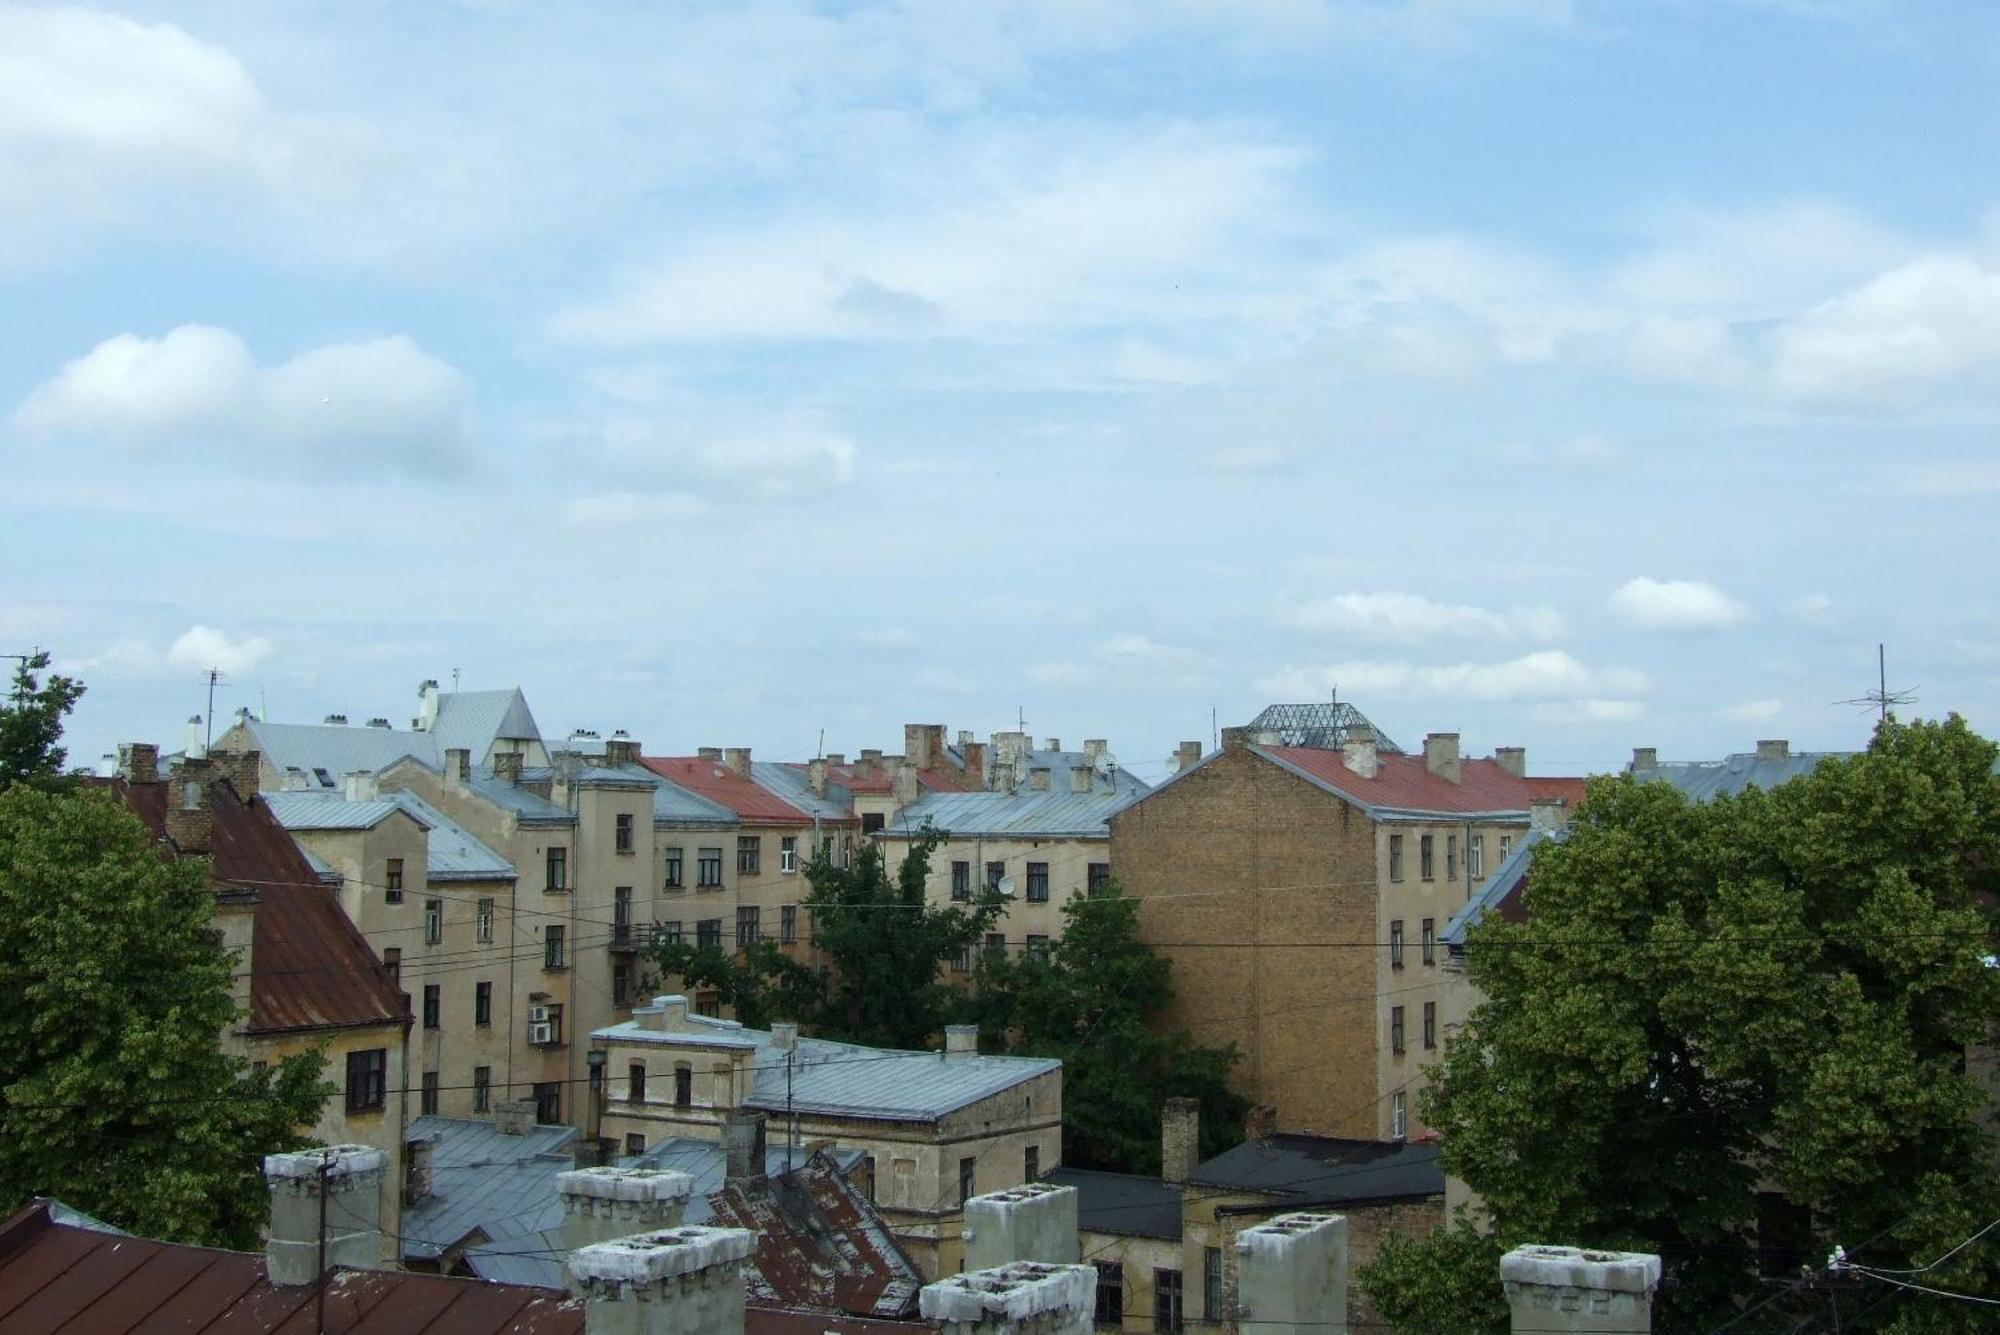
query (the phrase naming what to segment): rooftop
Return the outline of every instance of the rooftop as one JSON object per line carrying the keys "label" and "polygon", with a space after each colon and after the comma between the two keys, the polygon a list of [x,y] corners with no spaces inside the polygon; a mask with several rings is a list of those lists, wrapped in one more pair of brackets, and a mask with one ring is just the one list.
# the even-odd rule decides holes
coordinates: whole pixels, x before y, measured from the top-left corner
{"label": "rooftop", "polygon": [[275,816],[289,830],[368,829],[400,810],[427,829],[427,875],[429,880],[514,880],[516,870],[508,860],[415,793],[407,791],[386,792],[376,799],[352,802],[338,792],[311,790],[271,793],[265,798]]}
{"label": "rooftop", "polygon": [[1063,1166],[1050,1171],[1040,1179],[1053,1185],[1074,1187],[1078,1193],[1078,1219],[1080,1231],[1111,1235],[1148,1237],[1179,1241],[1182,1236],[1182,1196],[1180,1188],[1157,1177],[1079,1169]]}
{"label": "rooftop", "polygon": [[644,757],[641,763],[655,774],[733,813],[742,823],[766,825],[809,825],[813,819],[807,812],[778,796],[753,778],[739,778],[722,762],[693,757]]}
{"label": "rooftop", "polygon": [[1758,752],[1736,753],[1717,761],[1657,762],[1628,766],[1627,771],[1637,780],[1669,783],[1697,802],[1723,795],[1734,795],[1753,787],[1765,790],[1811,772],[1826,759],[1852,757],[1852,752],[1792,752],[1784,742],[1762,744]]}
{"label": "rooftop", "polygon": [[1057,773],[1048,792],[1023,787],[1011,794],[997,791],[927,793],[899,811],[892,825],[884,828],[879,837],[910,837],[927,822],[953,837],[1109,837],[1108,819],[1143,794],[1144,787],[1113,790],[1102,782],[1090,793],[1073,793],[1066,788],[1066,774]]}
{"label": "rooftop", "polygon": [[297,771],[322,788],[336,788],[342,775],[359,771],[378,772],[408,756],[440,770],[448,749],[468,749],[475,764],[484,763],[501,740],[540,742],[540,732],[519,688],[501,690],[439,693],[435,721],[426,729],[324,724],[274,723],[252,717],[241,719],[267,761],[279,770]]}
{"label": "rooftop", "polygon": [[1297,1133],[1281,1133],[1265,1138],[1249,1140],[1199,1165],[1189,1178],[1191,1184],[1295,1198],[1296,1202],[1331,1205],[1374,1199],[1440,1195],[1446,1188],[1437,1144],[1344,1139]]}

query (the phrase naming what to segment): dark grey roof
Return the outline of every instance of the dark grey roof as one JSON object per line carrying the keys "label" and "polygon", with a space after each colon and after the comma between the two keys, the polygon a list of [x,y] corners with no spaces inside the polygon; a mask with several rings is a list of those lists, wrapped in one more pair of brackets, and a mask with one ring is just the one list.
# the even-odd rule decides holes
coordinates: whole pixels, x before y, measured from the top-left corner
{"label": "dark grey roof", "polygon": [[1199,1165],[1190,1178],[1191,1183],[1328,1204],[1370,1199],[1416,1197],[1443,1193],[1444,1181],[1438,1146],[1433,1143],[1382,1142],[1283,1133],[1264,1139],[1248,1141]]}
{"label": "dark grey roof", "polygon": [[532,789],[496,776],[491,769],[474,769],[466,785],[481,797],[495,804],[514,811],[520,822],[531,824],[573,824],[575,818],[567,809]]}
{"label": "dark grey roof", "polygon": [[1127,1174],[1060,1167],[1042,1176],[1045,1182],[1075,1188],[1078,1193],[1078,1218],[1080,1231],[1110,1235],[1149,1237],[1178,1241],[1182,1235],[1182,1198],[1180,1188],[1156,1178]]}
{"label": "dark grey roof", "polygon": [[503,1133],[492,1121],[422,1115],[410,1124],[409,1139],[432,1139],[433,1193],[404,1211],[402,1227],[403,1256],[413,1259],[435,1259],[476,1232],[496,1241],[561,1226],[561,1205],[555,1189],[555,1176],[575,1166],[569,1146],[579,1133],[567,1126],[536,1126],[520,1137]]}
{"label": "dark grey roof", "polygon": [[1447,949],[1456,951],[1464,946],[1466,934],[1473,925],[1499,906],[1523,885],[1532,860],[1532,849],[1544,840],[1553,837],[1558,843],[1567,837],[1567,826],[1552,835],[1544,831],[1532,829],[1516,842],[1509,854],[1486,880],[1478,892],[1449,920],[1440,938]]}
{"label": "dark grey roof", "polygon": [[1697,802],[1728,794],[1738,794],[1751,787],[1767,789],[1809,773],[1827,759],[1852,757],[1852,752],[1798,752],[1779,757],[1762,757],[1755,753],[1737,753],[1718,761],[1660,762],[1648,769],[1626,769],[1635,779],[1669,783]]}

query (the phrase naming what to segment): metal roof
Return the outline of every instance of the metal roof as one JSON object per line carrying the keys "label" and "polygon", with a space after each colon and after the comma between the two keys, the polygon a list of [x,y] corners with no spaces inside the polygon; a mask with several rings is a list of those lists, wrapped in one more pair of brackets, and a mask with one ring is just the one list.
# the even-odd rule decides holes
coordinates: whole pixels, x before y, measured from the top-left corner
{"label": "metal roof", "polygon": [[359,830],[372,828],[398,811],[398,804],[387,797],[363,801],[348,801],[341,790],[288,790],[264,794],[265,800],[274,815],[290,830]]}
{"label": "metal roof", "polygon": [[1350,740],[1373,740],[1380,752],[1400,753],[1402,749],[1351,704],[1330,701],[1298,704],[1276,704],[1266,707],[1246,727],[1253,734],[1273,734],[1277,745],[1339,750]]}
{"label": "metal roof", "polygon": [[466,781],[467,787],[487,801],[512,811],[521,822],[529,824],[573,824],[576,818],[567,808],[554,802],[533,789],[497,776],[492,770],[475,768]]}
{"label": "metal roof", "polygon": [[[901,810],[879,838],[912,837],[927,820],[952,837],[1038,837],[1109,838],[1108,818],[1136,801],[1144,793],[1127,790],[1073,793],[1057,785],[1045,793],[1024,787],[1011,794],[1003,792],[929,792]],[[1058,774],[1053,783],[1060,786],[1065,776]]]}
{"label": "metal roof", "polygon": [[[402,1228],[403,1255],[410,1259],[434,1260],[477,1232],[498,1241],[545,1229],[561,1229],[562,1211],[555,1183],[556,1174],[576,1167],[568,1147],[579,1133],[568,1126],[533,1126],[523,1135],[507,1135],[492,1121],[421,1115],[411,1123],[407,1138],[432,1140],[433,1193],[404,1210]],[[554,1287],[561,1287],[560,1261],[549,1260]]]}
{"label": "metal roof", "polygon": [[664,1031],[647,1027],[642,1017],[660,1013],[659,998],[652,1005],[635,1008],[633,1020],[595,1030],[591,1038],[603,1042],[651,1044],[696,1044],[753,1049],[754,1086],[743,1106],[780,1112],[793,1105],[800,1112],[874,1119],[936,1121],[951,1112],[1061,1068],[1059,1059],[896,1051],[800,1037],[791,1058],[791,1102],[787,1103],[787,1051],[775,1044],[769,1031],[750,1029],[735,1022],[688,1014],[686,1030]]}
{"label": "metal roof", "polygon": [[752,763],[752,779],[738,778],[721,760],[707,760],[698,757],[646,757],[641,760],[647,769],[735,813],[742,822],[750,824],[804,825],[812,823],[808,813],[777,795],[756,778],[756,763]]}
{"label": "metal roof", "polygon": [[1121,1236],[1150,1237],[1178,1241],[1182,1238],[1182,1188],[1156,1177],[1078,1169],[1063,1165],[1043,1175],[1042,1180],[1054,1185],[1074,1187],[1078,1193],[1078,1222],[1080,1231]]}
{"label": "metal roof", "polygon": [[654,783],[654,816],[656,825],[675,827],[734,827],[740,823],[735,812],[675,783],[649,774]]}
{"label": "metal roof", "polygon": [[1782,757],[1762,756],[1756,753],[1736,753],[1718,761],[1660,762],[1648,770],[1628,767],[1627,772],[1640,781],[1669,783],[1697,802],[1706,801],[1718,796],[1739,794],[1749,788],[1767,789],[1810,773],[1826,759],[1853,757],[1854,752],[1788,753]]}
{"label": "metal roof", "polygon": [[808,771],[802,767],[785,763],[752,761],[752,777],[761,785],[792,806],[823,821],[851,822],[856,819],[852,805],[852,790],[844,785],[829,783],[827,796],[821,796],[813,792]]}
{"label": "metal roof", "polygon": [[435,739],[436,755],[440,762],[446,749],[467,749],[475,763],[485,760],[498,740],[541,741],[541,733],[519,687],[485,691],[440,693],[436,718],[427,735]]}
{"label": "metal roof", "polygon": [[818,1152],[797,1168],[782,1174],[726,1185],[708,1199],[717,1226],[745,1228],[758,1236],[745,1279],[749,1300],[798,1308],[841,1311],[858,1316],[895,1319],[915,1316],[924,1278],[875,1207],[829,1156]]}
{"label": "metal roof", "polygon": [[1440,938],[1448,949],[1455,951],[1463,948],[1467,931],[1489,913],[1497,911],[1510,920],[1516,919],[1513,909],[1519,891],[1525,884],[1535,846],[1552,837],[1558,841],[1567,837],[1567,828],[1553,834],[1532,829],[1520,838],[1471,899],[1454,914],[1445,927]]}
{"label": "metal roof", "polygon": [[1439,1149],[1435,1143],[1382,1142],[1284,1133],[1248,1141],[1200,1164],[1189,1177],[1190,1184],[1306,1199],[1324,1204],[1389,1197],[1409,1197],[1442,1194],[1445,1188]]}
{"label": "metal roof", "polygon": [[349,801],[337,791],[308,790],[271,793],[264,798],[275,816],[289,831],[368,830],[400,810],[426,829],[427,878],[433,880],[480,880],[515,879],[513,864],[412,791],[393,791],[367,801]]}
{"label": "metal roof", "polygon": [[314,778],[323,788],[336,787],[341,775],[357,771],[378,772],[408,756],[441,770],[446,749],[468,749],[475,764],[484,762],[500,739],[540,741],[540,735],[522,692],[517,688],[489,691],[444,693],[439,696],[435,724],[428,730],[339,725],[275,723],[250,717],[243,721],[269,763],[281,770],[295,770]]}

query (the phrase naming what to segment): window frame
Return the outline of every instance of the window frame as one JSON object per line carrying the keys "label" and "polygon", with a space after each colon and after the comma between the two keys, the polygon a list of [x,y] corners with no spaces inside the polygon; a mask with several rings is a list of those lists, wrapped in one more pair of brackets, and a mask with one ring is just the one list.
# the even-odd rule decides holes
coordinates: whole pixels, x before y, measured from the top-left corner
{"label": "window frame", "polygon": [[477,1113],[486,1113],[490,1111],[491,1099],[491,1066],[474,1066],[472,1076],[472,1112]]}
{"label": "window frame", "polygon": [[697,848],[698,860],[696,889],[718,889],[723,887],[723,849],[719,846]]}
{"label": "window frame", "polygon": [[439,897],[426,898],[425,904],[423,933],[425,945],[442,945],[444,908],[444,900]]}
{"label": "window frame", "polygon": [[960,1157],[958,1168],[959,1205],[963,1206],[971,1197],[977,1194],[976,1185],[977,1155]]}
{"label": "window frame", "polygon": [[1391,883],[1401,883],[1405,878],[1404,855],[1404,834],[1391,832],[1388,836],[1388,876]]}
{"label": "window frame", "polygon": [[436,1031],[441,1027],[441,1007],[442,985],[437,983],[425,983],[422,989],[422,1026],[425,1030]]}
{"label": "window frame", "polygon": [[1404,920],[1399,918],[1390,922],[1389,959],[1391,970],[1402,970],[1405,966],[1405,947]]}
{"label": "window frame", "polygon": [[632,813],[621,812],[614,815],[614,851],[620,854],[633,854],[635,850],[635,823]]}
{"label": "window frame", "polygon": [[566,845],[548,845],[544,853],[545,875],[544,893],[569,893],[567,849]]}
{"label": "window frame", "polygon": [[718,917],[697,920],[697,949],[708,948],[720,950],[722,941],[722,919]]}
{"label": "window frame", "polygon": [[736,842],[737,873],[739,878],[761,876],[761,851],[762,837],[758,835],[738,835]]}
{"label": "window frame", "polygon": [[1158,1335],[1178,1335],[1185,1325],[1183,1275],[1179,1269],[1154,1267],[1153,1331]]}
{"label": "window frame", "polygon": [[1428,1000],[1423,1003],[1422,1025],[1422,1041],[1425,1050],[1435,1050],[1437,1046],[1437,1003],[1433,1000]]}
{"label": "window frame", "polygon": [[1446,834],[1446,871],[1444,879],[1448,882],[1455,882],[1458,878],[1458,836],[1454,834]]}
{"label": "window frame", "polygon": [[1001,881],[1006,880],[1006,860],[988,860],[985,865],[985,889],[990,890],[997,890]]}
{"label": "window frame", "polygon": [[1124,1317],[1125,1281],[1124,1263],[1116,1261],[1094,1261],[1097,1274],[1093,1320],[1096,1325],[1122,1329]]}
{"label": "window frame", "polygon": [[1025,938],[1023,955],[1024,959],[1046,962],[1052,939],[1046,934],[1030,934]]}
{"label": "window frame", "polygon": [[561,1125],[561,1097],[564,1083],[560,1081],[534,1082],[532,1098],[536,1106],[536,1125]]}
{"label": "window frame", "polygon": [[1216,1247],[1205,1247],[1203,1257],[1203,1320],[1209,1322],[1220,1322],[1224,1320],[1223,1307],[1224,1273],[1222,1248]]}
{"label": "window frame", "polygon": [[386,1107],[388,1050],[384,1048],[350,1050],[346,1053],[345,1110],[349,1114],[379,1112]]}
{"label": "window frame", "polygon": [[400,947],[384,947],[382,954],[382,961],[393,982],[400,986],[401,980],[402,951]]}
{"label": "window frame", "polygon": [[647,1068],[643,1062],[628,1062],[625,1102],[643,1105],[647,1100]]}
{"label": "window frame", "polygon": [[780,836],[780,864],[779,869],[781,875],[791,875],[798,873],[798,844],[796,835]]}
{"label": "window frame", "polygon": [[1484,878],[1484,833],[1474,833],[1467,838],[1467,873],[1469,881],[1476,881]]}
{"label": "window frame", "polygon": [[1420,952],[1422,965],[1431,966],[1435,964],[1436,950],[1436,930],[1434,917],[1426,917],[1421,920]]}
{"label": "window frame", "polygon": [[798,909],[796,905],[788,904],[780,906],[780,945],[795,945],[798,939],[797,924]]}
{"label": "window frame", "polygon": [[1391,1104],[1391,1139],[1400,1141],[1408,1139],[1408,1116],[1406,1095],[1400,1090],[1392,1093]]}
{"label": "window frame", "polygon": [[441,1087],[440,1072],[428,1069],[420,1074],[420,1116],[436,1116],[439,1112]]}
{"label": "window frame", "polygon": [[736,910],[736,944],[739,949],[746,949],[756,944],[761,938],[761,915],[759,905],[739,905]]}
{"label": "window frame", "polygon": [[969,902],[971,898],[971,862],[967,860],[954,860],[951,865],[950,898],[953,902]]}
{"label": "window frame", "polygon": [[666,846],[663,850],[663,888],[670,890],[685,888],[684,875],[684,846]]}
{"label": "window frame", "polygon": [[1100,897],[1107,892],[1111,882],[1110,864],[1106,862],[1089,862],[1086,868],[1086,896],[1090,898]]}
{"label": "window frame", "polygon": [[1026,881],[1025,898],[1028,903],[1046,903],[1049,899],[1049,864],[1045,862],[1029,861],[1026,865]]}
{"label": "window frame", "polygon": [[475,1014],[474,1019],[475,1027],[490,1027],[492,1022],[492,1004],[493,986],[490,981],[480,980],[475,983]]}
{"label": "window frame", "polygon": [[398,904],[403,902],[405,886],[404,859],[399,857],[386,858],[384,877],[385,903]]}
{"label": "window frame", "polygon": [[1424,882],[1435,882],[1435,835],[1430,832],[1419,835],[1419,879]]}
{"label": "window frame", "polygon": [[561,971],[567,968],[567,942],[565,924],[544,924],[543,937],[544,952],[543,971]]}
{"label": "window frame", "polygon": [[493,941],[494,922],[496,913],[496,900],[491,897],[481,897],[476,903],[475,926],[475,935],[476,943],[489,944]]}
{"label": "window frame", "polygon": [[1390,1046],[1392,1055],[1406,1055],[1406,1026],[1405,1007],[1401,1004],[1396,1004],[1390,1008]]}
{"label": "window frame", "polygon": [[694,1106],[692,1081],[694,1072],[689,1062],[677,1062],[674,1068],[674,1107],[685,1108]]}

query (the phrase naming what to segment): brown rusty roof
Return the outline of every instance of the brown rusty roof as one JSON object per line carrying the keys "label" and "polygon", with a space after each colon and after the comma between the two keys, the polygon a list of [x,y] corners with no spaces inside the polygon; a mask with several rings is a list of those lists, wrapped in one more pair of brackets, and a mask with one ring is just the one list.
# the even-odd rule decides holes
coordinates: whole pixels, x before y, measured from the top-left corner
{"label": "brown rusty roof", "polygon": [[760,1235],[747,1279],[751,1302],[885,1319],[914,1316],[923,1278],[875,1209],[826,1154],[817,1153],[793,1171],[727,1186],[707,1196],[715,1225],[746,1228]]}
{"label": "brown rusty roof", "polygon": [[[267,1281],[263,1256],[160,1242],[56,1223],[50,1216],[49,1202],[38,1200],[0,1223],[0,1330],[19,1335],[122,1335],[143,1330],[235,1335],[312,1331],[315,1290],[312,1286],[278,1287]],[[325,1314],[328,1335],[484,1335],[583,1335],[584,1307],[547,1290],[401,1272],[336,1271],[327,1284]]]}
{"label": "brown rusty roof", "polygon": [[[219,889],[244,889],[256,895],[251,958],[251,1010],[247,1031],[258,1033],[409,1024],[409,1001],[335,899],[335,892],[318,878],[295,841],[258,797],[242,800],[228,779],[214,779],[206,785],[212,815],[210,880]],[[122,778],[94,782],[116,793],[177,856],[200,854],[174,845],[166,833],[168,783],[131,783]]]}

